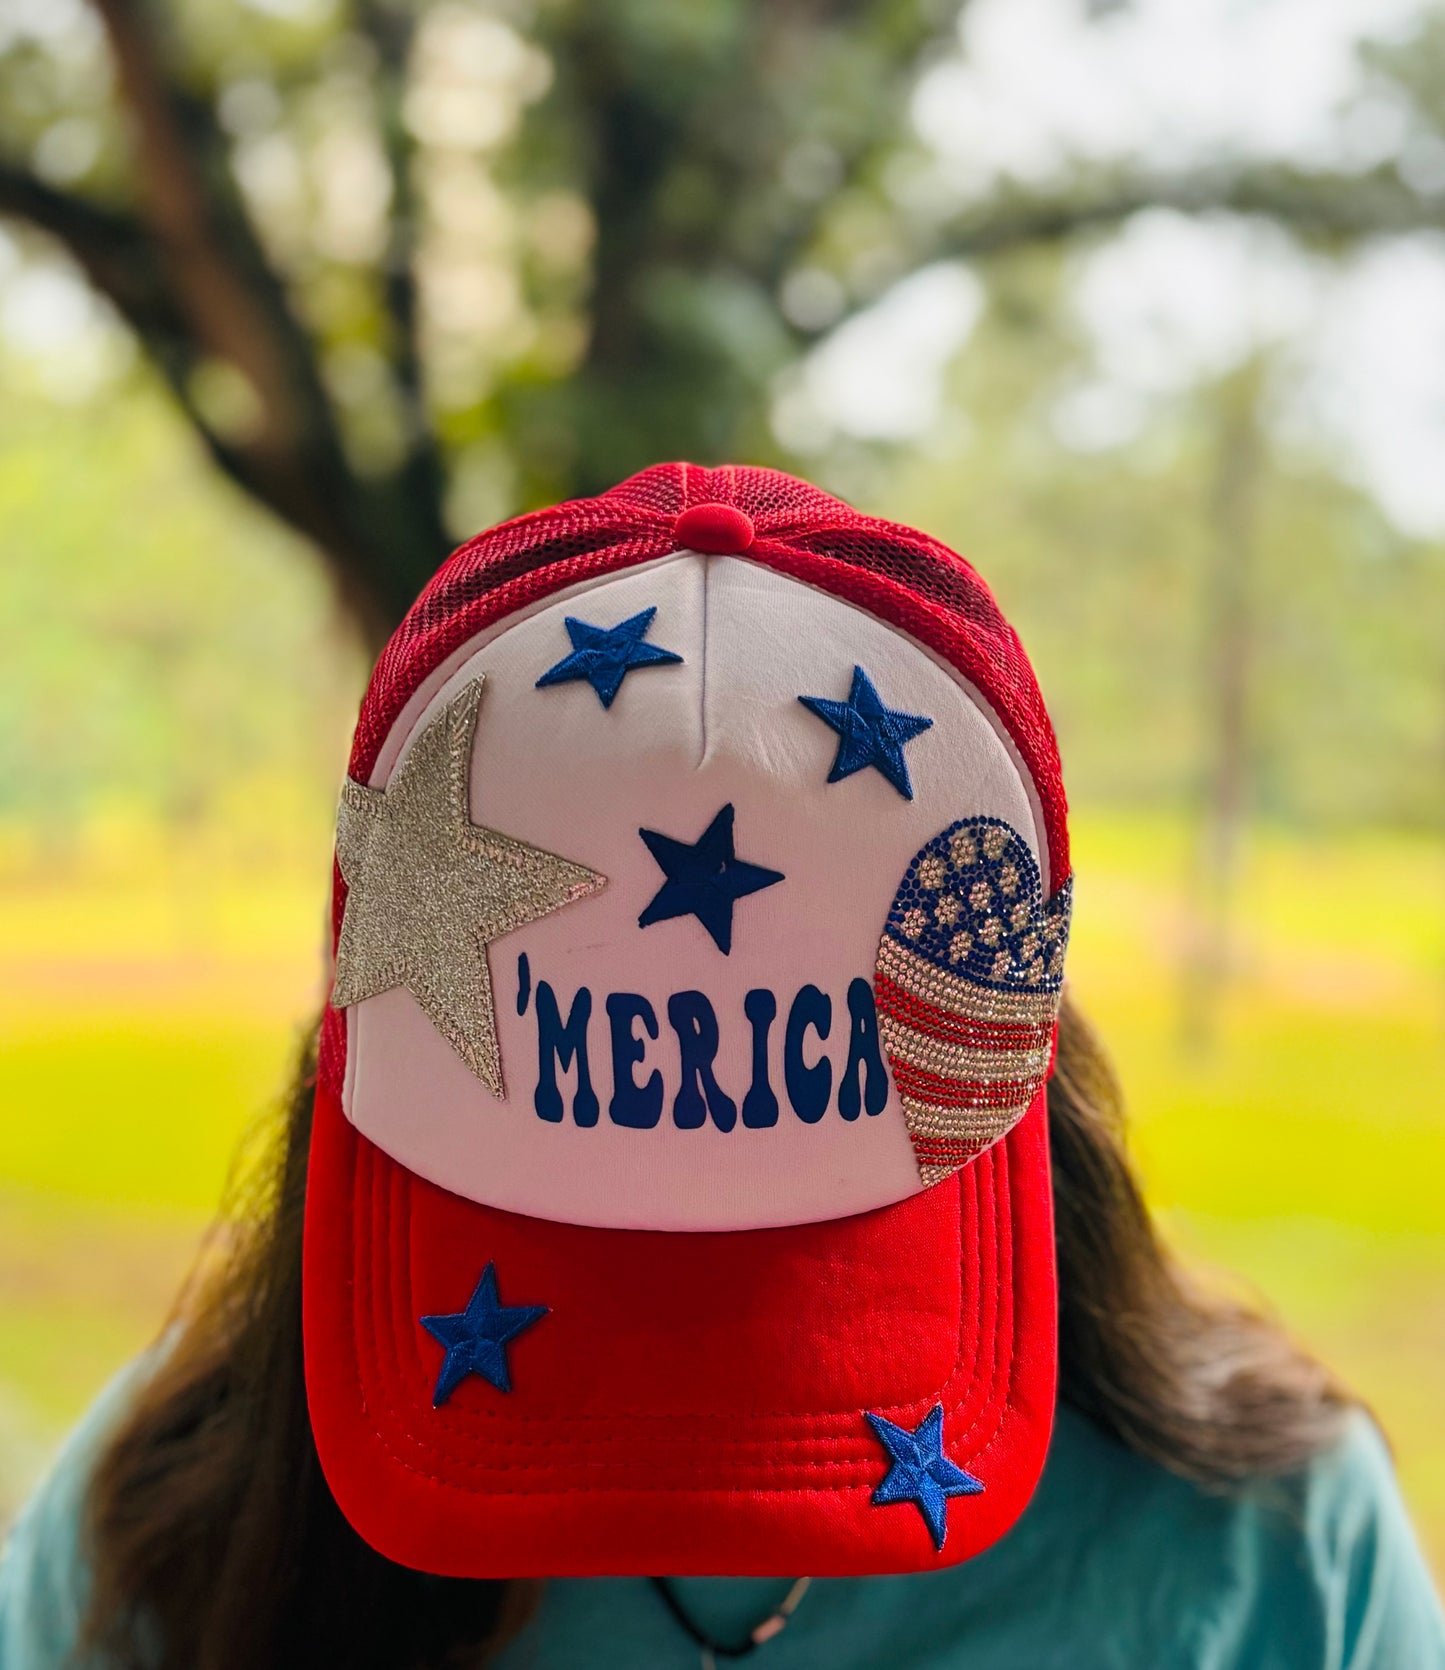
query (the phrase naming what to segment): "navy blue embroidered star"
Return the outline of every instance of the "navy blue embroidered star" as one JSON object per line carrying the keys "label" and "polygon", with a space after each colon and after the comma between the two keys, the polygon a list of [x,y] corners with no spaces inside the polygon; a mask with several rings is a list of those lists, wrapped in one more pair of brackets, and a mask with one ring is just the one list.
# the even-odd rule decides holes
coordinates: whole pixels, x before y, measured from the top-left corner
{"label": "navy blue embroidered star", "polygon": [[871,765],[875,767],[904,798],[912,800],[913,791],[903,751],[904,745],[932,726],[933,719],[885,707],[868,673],[856,665],[847,702],[800,695],[798,700],[837,732],[841,741],[827,782],[834,783]]}
{"label": "navy blue embroidered star", "polygon": [[721,808],[697,843],[690,845],[646,828],[638,831],[667,879],[639,918],[639,927],[690,914],[695,915],[724,954],[731,952],[733,908],[737,900],[783,881],[783,873],[737,859],[734,847],[734,807],[730,802]]}
{"label": "navy blue embroidered star", "polygon": [[643,641],[657,611],[652,606],[610,628],[591,625],[575,617],[565,617],[565,625],[573,647],[572,652],[545,672],[536,682],[537,689],[583,678],[591,684],[604,708],[610,708],[627,672],[639,666],[682,662],[682,656]]}
{"label": "navy blue embroidered star", "polygon": [[865,1416],[892,1461],[889,1471],[870,1497],[874,1506],[903,1502],[915,1502],[928,1527],[936,1549],[942,1551],[946,1536],[946,1498],[983,1493],[983,1483],[950,1461],[942,1452],[943,1409],[938,1403],[912,1433],[881,1416],[865,1411]]}
{"label": "navy blue embroidered star", "polygon": [[548,1313],[549,1306],[503,1306],[499,1301],[494,1263],[488,1263],[464,1312],[420,1317],[420,1323],[446,1350],[434,1393],[434,1407],[442,1405],[466,1376],[475,1372],[502,1392],[511,1392],[511,1382],[505,1345]]}

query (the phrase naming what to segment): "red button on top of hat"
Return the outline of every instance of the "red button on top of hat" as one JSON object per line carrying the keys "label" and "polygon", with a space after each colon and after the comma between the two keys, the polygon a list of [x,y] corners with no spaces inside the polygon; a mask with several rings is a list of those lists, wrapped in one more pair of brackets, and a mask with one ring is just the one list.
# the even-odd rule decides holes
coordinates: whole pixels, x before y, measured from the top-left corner
{"label": "red button on top of hat", "polygon": [[754,525],[746,513],[734,506],[716,502],[693,505],[677,517],[674,526],[674,536],[680,548],[712,554],[729,554],[747,552],[754,540]]}

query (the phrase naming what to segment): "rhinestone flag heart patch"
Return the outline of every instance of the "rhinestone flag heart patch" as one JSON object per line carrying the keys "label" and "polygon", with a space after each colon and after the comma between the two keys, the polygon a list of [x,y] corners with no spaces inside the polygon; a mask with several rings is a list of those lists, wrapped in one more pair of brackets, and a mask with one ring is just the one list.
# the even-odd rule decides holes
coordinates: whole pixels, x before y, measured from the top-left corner
{"label": "rhinestone flag heart patch", "polygon": [[1045,902],[1037,861],[1018,832],[997,818],[975,817],[950,825],[915,855],[894,898],[878,953],[874,993],[882,1041],[891,1066],[924,1185],[937,1183],[1003,1136],[1020,1119],[1047,1078],[1069,927],[1071,882]]}

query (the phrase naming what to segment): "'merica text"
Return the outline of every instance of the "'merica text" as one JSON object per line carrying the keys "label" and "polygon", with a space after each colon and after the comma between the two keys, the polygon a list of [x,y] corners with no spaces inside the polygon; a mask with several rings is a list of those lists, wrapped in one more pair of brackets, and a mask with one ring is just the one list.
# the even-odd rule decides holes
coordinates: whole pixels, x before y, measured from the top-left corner
{"label": "'merica text", "polygon": [[[662,1032],[656,1010],[647,997],[631,992],[608,993],[598,1014],[589,987],[577,988],[565,1013],[549,981],[538,981],[533,1004],[530,979],[523,965],[517,1000],[519,1013],[536,1015],[537,1073],[533,1102],[539,1118],[560,1124],[569,1114],[578,1127],[596,1126],[602,1107],[593,1085],[592,1066],[597,1046],[610,1050],[612,1090],[606,1116],[618,1126],[647,1129],[659,1126],[667,1099],[663,1071],[647,1063]],[[666,1019],[674,1037],[663,1046],[673,1085],[669,1118],[680,1129],[698,1129],[710,1122],[720,1131],[776,1126],[782,1107],[770,1075],[770,1035],[780,1010],[775,994],[764,987],[746,992],[741,1015],[723,1015],[723,1024],[747,1026],[750,1062],[747,1086],[720,1084],[715,1068],[721,1041],[719,1017],[707,995],[695,990],[674,993],[666,1001]],[[834,1030],[834,999],[814,984],[803,985],[789,1005],[782,1029],[782,1090],[793,1115],[810,1124],[822,1120],[832,1107],[845,1121],[879,1113],[888,1100],[888,1077],[881,1053],[873,993],[867,980],[854,978],[846,993],[846,1056],[839,1072],[826,1046]],[[835,1056],[843,1057],[841,1024]]]}

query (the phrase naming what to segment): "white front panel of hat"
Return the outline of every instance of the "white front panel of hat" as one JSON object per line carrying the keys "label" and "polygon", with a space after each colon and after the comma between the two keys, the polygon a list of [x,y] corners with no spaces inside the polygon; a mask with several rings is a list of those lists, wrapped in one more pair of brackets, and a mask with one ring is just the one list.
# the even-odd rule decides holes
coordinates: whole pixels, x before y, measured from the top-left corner
{"label": "white front panel of hat", "polygon": [[[606,888],[493,941],[488,951],[505,1096],[490,1094],[403,986],[351,1006],[344,1110],[359,1130],[406,1167],[461,1196],[518,1213],[579,1224],[674,1230],[743,1229],[837,1218],[896,1201],[920,1189],[919,1171],[892,1079],[881,1111],[845,1117],[838,1104],[857,1039],[848,999],[873,978],[880,937],[901,878],[918,849],[957,819],[981,814],[1007,820],[1045,865],[1031,797],[1013,751],[975,690],[911,640],[849,603],[741,559],[679,554],[555,598],[477,639],[426,701],[409,704],[370,784],[380,789],[430,716],[483,673],[469,783],[471,820],[606,876]],[[691,844],[731,804],[735,858],[784,877],[731,902],[731,950],[724,955],[699,916],[683,913],[638,925],[668,879],[640,830]],[[864,669],[887,708],[933,720],[903,747],[912,800],[873,765],[829,783],[841,736],[798,697],[846,701],[855,666]],[[585,677],[537,688],[537,680],[572,652],[565,616],[607,629],[655,607],[644,641],[683,658],[629,669],[608,709]],[[728,1121],[697,1071],[699,1002],[718,1031],[710,1079],[738,1111],[778,1104],[772,1123]],[[800,992],[806,1020],[793,1026],[792,1078],[826,1060],[832,1089],[820,1115],[816,1073],[795,1099],[784,1055]],[[663,1092],[656,1124],[636,1124],[637,1092],[659,1073]],[[593,1097],[579,1096],[579,1057],[580,1045]],[[864,1083],[866,1064],[851,1061],[854,1084]],[[758,1016],[774,1013],[760,1048]]]}

